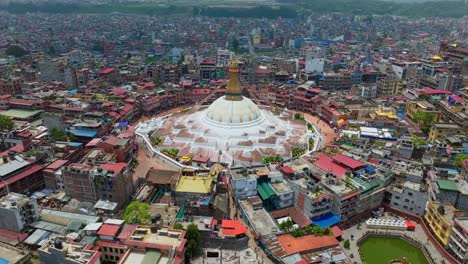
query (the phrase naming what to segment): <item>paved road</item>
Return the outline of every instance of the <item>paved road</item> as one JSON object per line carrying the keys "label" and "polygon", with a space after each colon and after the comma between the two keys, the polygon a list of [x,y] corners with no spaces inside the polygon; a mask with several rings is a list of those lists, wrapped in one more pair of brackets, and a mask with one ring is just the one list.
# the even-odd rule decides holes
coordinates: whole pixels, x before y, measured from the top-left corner
{"label": "paved road", "polygon": [[319,149],[321,149],[326,146],[334,142],[337,135],[333,128],[332,128],[325,122],[318,117],[312,115],[304,112],[304,116],[307,121],[314,125],[318,128],[322,135],[321,137],[322,139],[318,148]]}

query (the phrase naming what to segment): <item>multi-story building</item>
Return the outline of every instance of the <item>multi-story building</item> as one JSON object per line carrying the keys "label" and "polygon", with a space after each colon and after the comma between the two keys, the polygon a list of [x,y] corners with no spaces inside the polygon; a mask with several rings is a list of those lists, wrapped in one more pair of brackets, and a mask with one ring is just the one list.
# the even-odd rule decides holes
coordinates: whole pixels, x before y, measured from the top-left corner
{"label": "multi-story building", "polygon": [[39,216],[38,206],[36,201],[34,198],[30,198],[24,195],[16,193],[10,193],[0,199],[0,228],[11,230],[17,232],[19,232],[25,228],[25,227],[33,222],[38,220]]}
{"label": "multi-story building", "polygon": [[41,247],[37,251],[39,255],[40,262],[41,264],[54,263],[79,264],[100,264],[101,262],[100,258],[101,254],[100,252],[94,250],[88,249],[88,247],[79,243],[71,242],[65,242],[60,238],[56,238],[55,240],[51,239]]}
{"label": "multi-story building", "polygon": [[63,180],[65,192],[72,197],[81,201],[96,202],[99,200],[105,200],[117,202],[119,208],[128,202],[133,192],[133,183],[128,165],[125,163],[108,163],[96,166],[92,166],[87,164],[74,163],[64,167],[63,173]]}
{"label": "multi-story building", "polygon": [[214,60],[204,60],[200,62],[200,79],[205,81],[215,79],[216,75],[216,61]]}
{"label": "multi-story building", "polygon": [[392,196],[390,202],[390,206],[409,213],[420,216],[424,215],[428,198],[427,192],[423,188],[423,184],[409,181],[407,181],[402,184],[397,184],[393,185],[390,191]]}
{"label": "multi-story building", "polygon": [[221,68],[229,66],[229,65],[231,61],[232,52],[228,50],[220,49],[218,49],[217,52],[216,66]]}
{"label": "multi-story building", "polygon": [[21,94],[22,92],[22,80],[17,78],[10,78],[8,79],[0,79],[0,95],[5,95],[9,94],[10,95],[14,95]]}
{"label": "multi-story building", "polygon": [[28,193],[33,191],[38,190],[44,187],[44,181],[43,177],[42,172],[43,167],[39,165],[31,163],[23,159],[20,155],[16,155],[12,153],[11,154],[5,155],[0,159],[0,197],[7,194],[11,192],[22,193]]}
{"label": "multi-story building", "polygon": [[453,224],[453,219],[457,211],[452,205],[448,204],[443,204],[436,202],[430,201],[427,205],[425,215],[424,213],[424,218],[430,230],[444,247],[447,246]]}
{"label": "multi-story building", "polygon": [[431,113],[435,115],[435,119],[434,121],[438,120],[440,113],[434,105],[426,101],[421,100],[417,100],[415,101],[409,101],[406,103],[405,110],[405,114],[407,114],[411,119],[416,114],[422,112],[426,112]]}
{"label": "multi-story building", "polygon": [[369,99],[377,97],[378,87],[374,85],[355,85],[354,87],[353,85],[352,92],[353,94],[360,97],[364,99]]}
{"label": "multi-story building", "polygon": [[428,138],[429,142],[433,143],[438,139],[449,136],[450,135],[457,135],[465,133],[465,130],[458,125],[449,123],[433,123],[430,130]]}
{"label": "multi-story building", "polygon": [[319,83],[319,87],[323,90],[328,91],[337,91],[350,90],[352,86],[351,78],[351,74],[350,73],[346,71],[347,72],[341,72],[337,73],[333,72],[325,72],[323,73],[323,77],[320,81]]}
{"label": "multi-story building", "polygon": [[238,200],[243,200],[253,196],[257,196],[257,176],[255,171],[242,168],[237,169],[231,169],[230,172],[231,175],[230,180],[231,181],[230,185],[235,199]]}
{"label": "multi-story building", "polygon": [[403,80],[394,78],[385,78],[377,81],[377,94],[380,96],[386,96],[390,95],[392,96],[397,95],[401,95],[407,83]]}
{"label": "multi-story building", "polygon": [[454,219],[450,237],[447,248],[457,259],[463,263],[466,263],[468,260],[468,217],[459,217]]}
{"label": "multi-story building", "polygon": [[311,178],[304,178],[296,180],[290,181],[290,185],[294,192],[294,201],[296,206],[310,219],[316,219],[326,215],[332,212],[332,208],[333,198],[331,194],[327,193],[316,181]]}

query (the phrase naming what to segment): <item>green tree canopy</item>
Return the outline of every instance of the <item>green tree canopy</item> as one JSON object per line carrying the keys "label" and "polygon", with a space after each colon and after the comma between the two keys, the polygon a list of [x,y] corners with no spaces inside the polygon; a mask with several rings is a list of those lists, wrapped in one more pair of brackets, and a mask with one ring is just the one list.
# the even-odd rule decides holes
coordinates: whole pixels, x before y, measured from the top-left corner
{"label": "green tree canopy", "polygon": [[466,159],[468,159],[468,154],[460,154],[456,156],[455,159],[456,164],[458,168],[461,168],[462,166],[462,161]]}
{"label": "green tree canopy", "polygon": [[231,44],[232,48],[235,53],[238,53],[240,44],[239,45],[239,40],[237,38],[233,38]]}
{"label": "green tree canopy", "polygon": [[5,53],[8,55],[16,57],[21,57],[27,54],[27,51],[21,47],[13,45],[11,46],[10,46],[6,49]]}
{"label": "green tree canopy", "polygon": [[149,212],[149,204],[137,201],[134,201],[129,204],[125,210],[123,218],[126,222],[130,223],[134,223],[143,224],[149,222],[151,216]]}
{"label": "green tree canopy", "polygon": [[49,138],[53,141],[62,141],[69,142],[74,140],[75,138],[73,134],[63,129],[57,128],[52,128],[49,132]]}
{"label": "green tree canopy", "polygon": [[193,257],[197,255],[200,247],[200,242],[201,236],[197,225],[195,224],[191,224],[187,226],[186,240],[187,238],[187,249],[186,253],[189,260]]}
{"label": "green tree canopy", "polygon": [[424,133],[428,133],[433,122],[436,121],[436,116],[434,113],[426,112],[419,112],[413,115],[413,119],[421,128],[421,129]]}
{"label": "green tree canopy", "polygon": [[11,132],[14,126],[14,122],[12,121],[10,117],[4,115],[0,115],[0,130],[1,136],[0,134],[1,144],[1,149],[4,150],[5,148],[5,140],[7,136],[8,133]]}

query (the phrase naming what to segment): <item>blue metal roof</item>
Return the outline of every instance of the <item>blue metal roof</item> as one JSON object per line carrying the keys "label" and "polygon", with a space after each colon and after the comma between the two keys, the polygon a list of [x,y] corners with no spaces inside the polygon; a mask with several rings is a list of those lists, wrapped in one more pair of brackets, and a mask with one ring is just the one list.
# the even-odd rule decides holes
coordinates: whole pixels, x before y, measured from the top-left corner
{"label": "blue metal roof", "polygon": [[0,258],[0,264],[8,264],[9,262],[9,261],[1,257]]}
{"label": "blue metal roof", "polygon": [[68,131],[74,135],[74,136],[81,137],[86,137],[93,138],[97,135],[97,131],[91,130],[73,129],[72,129]]}
{"label": "blue metal roof", "polygon": [[330,227],[340,222],[341,220],[342,219],[338,216],[332,213],[329,213],[325,215],[312,221],[313,224],[322,228],[325,228]]}

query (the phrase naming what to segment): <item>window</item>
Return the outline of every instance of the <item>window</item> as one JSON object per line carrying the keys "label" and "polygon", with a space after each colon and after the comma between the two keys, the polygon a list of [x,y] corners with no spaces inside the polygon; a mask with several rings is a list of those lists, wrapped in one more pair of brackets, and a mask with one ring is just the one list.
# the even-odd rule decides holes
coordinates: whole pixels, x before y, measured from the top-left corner
{"label": "window", "polygon": [[400,199],[400,197],[399,196],[395,196],[395,199]]}
{"label": "window", "polygon": [[412,192],[408,192],[409,197],[410,196],[413,196],[413,193]]}
{"label": "window", "polygon": [[405,209],[409,209],[408,208],[406,205],[402,207]]}
{"label": "window", "polygon": [[409,199],[405,199],[405,202],[409,202]]}
{"label": "window", "polygon": [[396,206],[400,205],[399,204],[395,202],[393,204]]}

